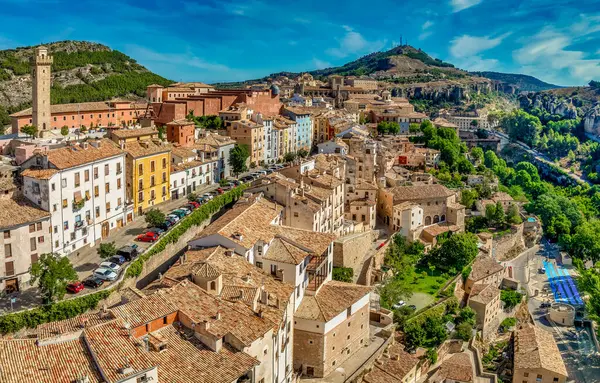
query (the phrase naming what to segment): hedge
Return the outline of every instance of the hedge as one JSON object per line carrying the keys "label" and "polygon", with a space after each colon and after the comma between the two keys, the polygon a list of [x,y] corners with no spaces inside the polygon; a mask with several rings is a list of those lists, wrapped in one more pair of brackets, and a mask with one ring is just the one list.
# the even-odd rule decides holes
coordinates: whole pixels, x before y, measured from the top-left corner
{"label": "hedge", "polygon": [[185,217],[170,231],[156,242],[151,249],[141,255],[129,265],[126,273],[126,277],[138,277],[142,273],[144,263],[154,255],[161,252],[171,243],[176,243],[182,235],[186,232],[193,226],[200,226],[215,213],[224,207],[242,196],[246,185],[241,185],[223,194],[216,197],[192,212],[189,216]]}
{"label": "hedge", "polygon": [[66,300],[35,308],[30,310],[7,314],[0,317],[0,333],[4,334],[13,333],[23,328],[33,328],[41,324],[51,322],[63,320],[75,317],[97,307],[98,303],[102,300],[107,298],[113,291],[113,289],[109,289],[72,299]]}
{"label": "hedge", "polygon": [[333,280],[338,281],[350,283],[354,282],[353,281],[353,274],[354,270],[352,268],[342,267],[333,267],[333,271],[332,276]]}

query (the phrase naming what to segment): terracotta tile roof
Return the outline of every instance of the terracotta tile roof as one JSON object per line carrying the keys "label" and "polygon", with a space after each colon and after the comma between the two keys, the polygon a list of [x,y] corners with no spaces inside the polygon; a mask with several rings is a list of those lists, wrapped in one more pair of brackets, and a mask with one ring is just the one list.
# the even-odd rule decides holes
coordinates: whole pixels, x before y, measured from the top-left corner
{"label": "terracotta tile roof", "polygon": [[316,295],[312,296],[305,296],[295,314],[295,317],[309,320],[327,322],[335,317],[362,298],[371,292],[372,288],[365,286],[358,285],[336,281],[329,281],[322,286]]}
{"label": "terracotta tile roof", "polygon": [[212,161],[204,161],[204,162],[197,160],[192,160],[194,161],[189,161],[174,165],[171,166],[171,173],[181,172],[182,171],[201,166]]}
{"label": "terracotta tile roof", "polygon": [[427,227],[422,230],[433,237],[436,237],[441,234],[449,231],[452,232],[456,232],[460,230],[460,227],[458,226],[446,223],[439,223]]}
{"label": "terracotta tile roof", "polygon": [[445,379],[461,382],[473,382],[473,366],[470,358],[468,354],[462,352],[454,354],[449,358],[443,361],[437,373],[438,374]]}
{"label": "terracotta tile roof", "polygon": [[491,200],[495,202],[512,201],[513,201],[513,199],[508,193],[504,192],[497,192],[492,195]]}
{"label": "terracotta tile roof", "polygon": [[36,383],[73,382],[77,379],[85,376],[89,378],[90,383],[99,383],[104,381],[91,361],[91,356],[82,337],[73,340],[38,346],[35,339],[12,340],[0,341],[0,381],[4,383]]}
{"label": "terracotta tile roof", "polygon": [[207,383],[229,383],[235,381],[259,363],[256,359],[243,352],[236,352],[224,346],[218,353],[210,350],[194,337],[188,337],[171,325],[150,334],[162,338],[167,346],[165,350],[160,352],[152,351],[147,354],[149,359],[158,366],[159,382],[180,383],[198,382]]}
{"label": "terracotta tile roof", "polygon": [[[374,383],[383,383],[389,381],[404,381],[404,379],[419,362],[419,359],[405,351],[403,345],[397,343],[388,347],[389,357],[382,356],[376,361],[372,372],[375,372],[374,376],[370,376],[371,373],[367,374],[364,378],[367,382]],[[386,378],[390,380],[382,380],[381,378]]]}
{"label": "terracotta tile roof", "polygon": [[[110,105],[111,101],[102,101],[98,102],[90,102],[66,104],[57,104],[51,105],[51,114],[68,113],[80,113],[95,112],[99,111],[103,112],[109,110],[116,111],[117,109]],[[11,117],[24,117],[32,115],[32,108],[29,108],[12,114]],[[141,112],[147,108],[147,103],[137,102],[131,101],[131,109],[137,109]]]}
{"label": "terracotta tile roof", "polygon": [[379,361],[376,359],[374,368],[363,377],[363,381],[369,383],[404,383],[404,381],[397,377],[393,376],[382,369],[378,365]]}
{"label": "terracotta tile roof", "polygon": [[136,158],[153,155],[161,153],[170,152],[172,149],[172,145],[162,141],[154,140],[142,140],[144,141],[127,142],[125,145],[124,150],[134,158]]}
{"label": "terracotta tile roof", "polygon": [[387,190],[393,193],[395,203],[402,201],[410,201],[414,200],[416,201],[428,199],[449,197],[455,194],[455,193],[443,185],[437,184],[432,184],[428,185],[398,186]]}
{"label": "terracotta tile roof", "polygon": [[98,146],[97,148],[92,142],[87,142],[87,148],[84,149],[83,144],[64,147],[47,151],[48,162],[58,169],[66,169],[97,161],[118,156],[123,154],[123,152],[113,141],[106,139],[97,140]]}
{"label": "terracotta tile roof", "polygon": [[275,236],[286,240],[287,242],[303,248],[310,251],[314,254],[319,256],[326,253],[331,243],[336,239],[336,235],[328,233],[323,233],[286,226],[272,225],[271,230]]}
{"label": "terracotta tile roof", "polygon": [[216,278],[221,274],[218,269],[214,268],[214,267],[207,263],[200,263],[197,268],[192,268],[192,274],[198,276],[202,278]]}
{"label": "terracotta tile roof", "polygon": [[342,180],[330,174],[326,173],[319,172],[318,170],[311,171],[307,172],[307,178],[311,180],[309,182],[311,184],[328,188],[335,188],[343,184]]}
{"label": "terracotta tile roof", "polygon": [[60,171],[56,169],[26,169],[21,173],[23,177],[28,177],[41,180],[47,180],[49,179]]}
{"label": "terracotta tile roof", "polygon": [[202,145],[206,144],[216,148],[222,146],[231,145],[235,144],[235,140],[234,140],[228,136],[224,136],[213,134],[208,133],[205,137],[203,137],[196,141],[196,144]]}
{"label": "terracotta tile roof", "polygon": [[82,331],[86,328],[92,327],[101,324],[106,323],[115,319],[114,315],[110,310],[105,313],[101,311],[90,313],[85,313],[72,318],[60,321],[44,323],[38,326],[34,329],[28,332],[29,335],[36,336],[38,339],[43,340],[56,337],[64,334]]}
{"label": "terracotta tile roof", "polygon": [[262,258],[265,259],[289,264],[298,265],[302,263],[306,257],[310,255],[311,253],[289,242],[283,238],[275,238],[269,247],[266,253]]}
{"label": "terracotta tile roof", "polygon": [[197,157],[197,155],[192,149],[184,147],[178,146],[180,147],[173,147],[172,152],[172,154],[182,158],[186,158]]}
{"label": "terracotta tile roof", "polygon": [[246,248],[250,248],[259,240],[266,242],[270,242],[274,235],[270,227],[271,223],[276,217],[280,215],[283,208],[277,204],[256,195],[247,200],[241,199],[229,210],[201,232],[197,238],[203,238],[215,234],[219,234]]}
{"label": "terracotta tile roof", "polygon": [[490,284],[476,284],[472,287],[469,299],[469,301],[474,301],[486,305],[492,301],[495,298],[500,296],[500,290],[496,287]]}
{"label": "terracotta tile roof", "polygon": [[[155,362],[149,359],[142,340],[130,336],[129,331],[125,326],[125,322],[119,319],[91,328],[85,330],[84,335],[96,362],[110,383],[116,383],[141,372],[152,369],[158,365]],[[123,371],[124,367],[130,367],[130,369]]]}
{"label": "terracotta tile roof", "polygon": [[499,263],[492,258],[487,256],[478,256],[473,263],[471,273],[469,279],[476,281],[480,280],[491,275],[504,271],[504,267]]}
{"label": "terracotta tile roof", "polygon": [[174,120],[165,124],[168,126],[183,126],[194,125],[195,123],[196,122],[186,119],[180,119],[178,120]]}
{"label": "terracotta tile roof", "polygon": [[522,328],[515,331],[514,352],[514,369],[544,369],[563,376],[568,376],[566,368],[555,340],[551,333],[533,325],[527,324]]}
{"label": "terracotta tile roof", "polygon": [[152,295],[147,297],[129,302],[125,304],[114,307],[112,310],[115,316],[130,324],[134,328],[150,322],[158,318],[164,317],[172,313],[177,312],[177,306],[173,305],[171,302],[160,295]]}
{"label": "terracotta tile roof", "polygon": [[445,119],[441,117],[438,117],[432,121],[434,125],[435,125],[439,127],[452,128],[456,129],[457,127],[457,125],[453,123],[452,123]]}
{"label": "terracotta tile roof", "polygon": [[11,199],[0,199],[0,229],[3,229],[18,226],[39,221],[50,217],[50,213],[43,210],[35,206],[24,197],[16,197]]}
{"label": "terracotta tile roof", "polygon": [[362,190],[378,190],[378,187],[374,184],[370,182],[360,179],[359,178],[355,184],[355,189]]}
{"label": "terracotta tile roof", "polygon": [[151,127],[146,128],[124,129],[111,130],[111,135],[118,139],[123,139],[128,138],[145,136],[150,135],[158,135],[158,131]]}
{"label": "terracotta tile roof", "polygon": [[366,199],[364,200],[356,200],[349,202],[349,206],[375,206],[376,204],[376,202],[372,200]]}
{"label": "terracotta tile roof", "polygon": [[[261,318],[245,304],[241,302],[231,302],[212,295],[193,283],[186,280],[169,289],[161,290],[156,293],[164,296],[180,309],[178,310],[196,323],[201,324],[206,321],[209,325],[207,332],[217,338],[222,338],[229,334],[233,336],[244,345],[248,346],[257,339],[262,337],[274,326],[271,322]],[[217,320],[217,313],[221,315]]]}

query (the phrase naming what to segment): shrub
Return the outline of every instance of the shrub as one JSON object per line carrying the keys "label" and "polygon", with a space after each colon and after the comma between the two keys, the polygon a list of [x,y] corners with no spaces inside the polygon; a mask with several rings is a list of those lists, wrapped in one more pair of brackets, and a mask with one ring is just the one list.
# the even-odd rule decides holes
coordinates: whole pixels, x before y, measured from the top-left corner
{"label": "shrub", "polygon": [[333,270],[332,276],[333,280],[351,283],[353,282],[353,270],[352,268],[340,267],[334,267]]}
{"label": "shrub", "polygon": [[501,293],[501,300],[504,304],[506,309],[511,309],[515,307],[521,302],[523,295],[520,293],[516,291],[512,290],[502,290]]}
{"label": "shrub", "polygon": [[509,318],[506,318],[501,322],[500,327],[503,330],[501,331],[506,331],[512,327],[514,327],[516,324],[516,318],[511,317],[507,317]]}
{"label": "shrub", "polygon": [[471,323],[467,322],[463,322],[457,326],[456,332],[456,336],[464,341],[468,341],[471,339],[472,335],[473,326]]}

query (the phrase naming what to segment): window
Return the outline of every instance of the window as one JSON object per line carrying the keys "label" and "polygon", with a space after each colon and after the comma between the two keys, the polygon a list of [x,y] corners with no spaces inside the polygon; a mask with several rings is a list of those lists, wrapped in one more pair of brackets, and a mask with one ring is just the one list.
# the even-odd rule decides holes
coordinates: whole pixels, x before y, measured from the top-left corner
{"label": "window", "polygon": [[110,185],[107,181],[107,183],[105,183],[105,192],[108,193],[110,192]]}
{"label": "window", "polygon": [[109,173],[109,166],[110,165],[106,164],[105,163],[104,170],[105,175],[108,175]]}
{"label": "window", "polygon": [[[73,231],[70,235],[70,237],[71,241],[77,240],[76,239],[76,233],[74,232]],[[75,246],[74,244],[73,246]]]}
{"label": "window", "polygon": [[298,217],[299,216],[298,212],[294,212],[294,217]]}
{"label": "window", "polygon": [[121,163],[117,163],[117,175],[121,174],[122,172],[122,170]]}
{"label": "window", "polygon": [[553,382],[558,382],[559,380],[559,378],[555,377],[554,379],[553,377]]}
{"label": "window", "polygon": [[524,377],[528,377],[529,375],[529,373],[528,372],[524,372]]}
{"label": "window", "polygon": [[97,206],[95,209],[95,217],[98,218],[100,217],[100,207]]}
{"label": "window", "polygon": [[541,381],[543,377],[542,376],[541,374],[538,374],[536,378],[536,381]]}
{"label": "window", "polygon": [[29,227],[29,233],[31,233],[35,232],[35,224],[30,224]]}
{"label": "window", "polygon": [[52,183],[51,186],[51,190],[54,191],[55,191],[55,183]]}
{"label": "window", "polygon": [[155,171],[155,161],[151,161],[150,164],[150,171],[153,172]]}
{"label": "window", "polygon": [[97,185],[95,186],[94,187],[94,193],[95,197],[98,197],[99,195],[99,186]]}
{"label": "window", "polygon": [[39,231],[40,230],[42,230],[42,226],[41,222],[38,222],[36,225],[36,229]]}
{"label": "window", "polygon": [[122,200],[123,199],[119,198],[118,197],[117,204],[118,207],[122,205]]}
{"label": "window", "polygon": [[37,253],[33,253],[35,254],[31,254],[31,262],[32,264],[36,263],[39,259],[39,257]]}
{"label": "window", "polygon": [[12,249],[11,244],[5,244],[4,247],[4,254],[6,258],[8,258],[12,256]]}
{"label": "window", "polygon": [[143,189],[143,179],[139,179],[138,182],[138,189],[141,189],[139,190]]}
{"label": "window", "polygon": [[10,231],[6,231],[2,232],[4,233],[4,239],[6,239],[11,238]]}
{"label": "window", "polygon": [[55,225],[53,228],[53,231],[56,235],[58,232],[58,226]]}
{"label": "window", "polygon": [[150,200],[154,200],[155,198],[155,192],[156,191],[152,190],[150,192]]}
{"label": "window", "polygon": [[138,202],[143,202],[144,200],[143,192],[139,192],[138,195]]}
{"label": "window", "polygon": [[97,167],[95,167],[94,170],[94,179],[98,179],[99,175],[99,172]]}
{"label": "window", "polygon": [[166,190],[166,186],[163,186],[162,189],[162,196],[165,197],[167,193]]}
{"label": "window", "polygon": [[166,172],[163,172],[162,178],[162,182],[164,183],[167,182],[167,177]]}
{"label": "window", "polygon": [[110,202],[107,202],[106,205],[106,210],[108,214],[111,210]]}
{"label": "window", "polygon": [[37,238],[34,237],[30,238],[30,251],[34,251],[37,250],[37,244],[36,239]]}
{"label": "window", "polygon": [[53,212],[56,212],[57,210],[58,204],[53,204]]}
{"label": "window", "polygon": [[63,225],[63,229],[66,230],[70,227],[69,226],[68,221],[64,221]]}
{"label": "window", "polygon": [[166,164],[167,166],[166,162],[167,164],[167,160],[168,159],[164,158],[162,160],[162,168],[165,169],[166,169]]}
{"label": "window", "polygon": [[143,175],[143,164],[140,163],[138,166],[138,175]]}
{"label": "window", "polygon": [[92,197],[90,197],[90,192],[91,191],[87,190],[85,192],[85,199],[88,200]]}
{"label": "window", "polygon": [[154,187],[155,185],[155,177],[152,175],[150,179],[150,187]]}
{"label": "window", "polygon": [[81,186],[80,185],[80,173],[78,172],[74,174],[74,179],[75,187]]}
{"label": "window", "polygon": [[61,181],[61,187],[65,188],[66,186],[67,188],[67,182],[66,178],[63,178]]}
{"label": "window", "polygon": [[14,262],[12,261],[5,263],[5,268],[6,276],[10,276],[14,275],[15,271],[14,270]]}

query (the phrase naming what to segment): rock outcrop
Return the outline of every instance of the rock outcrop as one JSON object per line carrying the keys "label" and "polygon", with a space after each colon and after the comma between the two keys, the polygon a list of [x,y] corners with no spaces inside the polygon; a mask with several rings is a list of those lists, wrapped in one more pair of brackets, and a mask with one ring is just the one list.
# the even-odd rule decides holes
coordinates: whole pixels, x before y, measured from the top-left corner
{"label": "rock outcrop", "polygon": [[519,98],[519,104],[522,109],[529,110],[536,108],[544,110],[553,115],[558,115],[563,118],[572,119],[578,118],[577,109],[571,98],[562,98],[552,94],[544,93],[536,93],[530,94],[522,94]]}
{"label": "rock outcrop", "polygon": [[590,108],[583,118],[584,124],[584,129],[586,133],[597,135],[600,135],[600,103],[596,102],[592,108]]}

